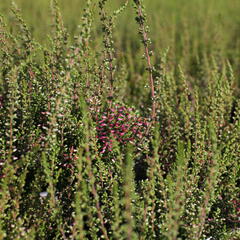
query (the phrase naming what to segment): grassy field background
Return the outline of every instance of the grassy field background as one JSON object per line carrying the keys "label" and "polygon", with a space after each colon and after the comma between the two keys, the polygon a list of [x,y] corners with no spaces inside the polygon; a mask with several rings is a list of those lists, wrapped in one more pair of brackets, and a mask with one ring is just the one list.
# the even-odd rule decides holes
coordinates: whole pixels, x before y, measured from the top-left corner
{"label": "grassy field background", "polygon": [[[192,66],[197,57],[205,54],[215,56],[219,61],[228,58],[233,65],[235,70],[239,73],[240,53],[240,20],[239,16],[240,4],[238,0],[190,0],[170,0],[166,1],[162,0],[145,0],[144,2],[148,15],[150,30],[150,36],[153,42],[153,48],[163,51],[169,47],[171,59],[175,64],[182,64],[189,68]],[[136,69],[139,65],[139,57],[142,53],[138,39],[137,28],[133,15],[134,9],[129,6],[125,12],[120,16],[114,31],[115,47],[128,58],[132,68]],[[15,1],[23,13],[24,18],[30,27],[34,37],[41,42],[46,42],[47,35],[50,34],[52,21],[51,16],[50,1],[46,0],[30,1],[32,0],[17,0]],[[70,34],[70,38],[76,35],[86,1],[71,0],[67,1],[61,0],[59,3],[63,17],[64,22]],[[8,20],[11,24],[9,26],[13,27],[13,22],[10,12],[11,1],[6,0],[2,0],[0,6],[1,13],[4,13]],[[101,28],[99,25],[99,19],[96,18],[93,30],[96,42],[94,43],[96,47],[99,47],[98,43],[102,41],[98,38],[101,36]],[[111,1],[107,4],[109,13],[118,8],[124,1]],[[93,11],[98,15],[97,0]],[[155,53],[157,59],[158,52]]]}

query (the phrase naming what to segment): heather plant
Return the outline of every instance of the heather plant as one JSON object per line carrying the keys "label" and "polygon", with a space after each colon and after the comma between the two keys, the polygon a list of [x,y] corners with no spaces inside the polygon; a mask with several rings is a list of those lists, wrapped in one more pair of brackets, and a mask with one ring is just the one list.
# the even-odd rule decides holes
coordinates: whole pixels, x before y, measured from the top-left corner
{"label": "heather plant", "polygon": [[100,153],[108,152],[112,151],[113,140],[110,138],[114,138],[120,144],[126,145],[127,143],[136,144],[144,137],[144,129],[145,131],[149,123],[141,117],[138,117],[136,113],[134,113],[133,109],[122,106],[116,105],[102,113],[99,114],[99,116],[96,116],[96,124],[97,136],[100,146]]}
{"label": "heather plant", "polygon": [[[5,12],[0,18],[0,189],[0,239],[129,239],[190,239],[239,239],[240,195],[240,110],[238,64],[238,54],[239,46],[237,24],[234,20],[237,13],[233,7],[234,0],[226,2],[220,0],[214,11],[210,1],[195,1],[195,7],[185,1],[152,1],[150,6],[147,0],[122,1],[92,0],[85,1],[78,28],[73,35],[64,22],[65,9],[61,7],[64,2],[53,0],[50,6],[51,28],[45,42],[36,40],[34,32],[25,21],[20,10],[13,3],[11,19]],[[224,9],[233,14],[218,28],[214,27],[221,4]],[[162,8],[167,12],[170,25],[161,21],[157,27],[151,18],[157,19],[155,8],[166,17]],[[203,19],[202,11],[208,7],[210,19]],[[187,4],[192,9],[180,8],[180,2]],[[228,34],[222,34],[225,24],[229,27]],[[195,17],[191,15],[196,6],[199,10]],[[190,27],[193,21],[199,29]],[[171,10],[181,13],[171,15]]]}

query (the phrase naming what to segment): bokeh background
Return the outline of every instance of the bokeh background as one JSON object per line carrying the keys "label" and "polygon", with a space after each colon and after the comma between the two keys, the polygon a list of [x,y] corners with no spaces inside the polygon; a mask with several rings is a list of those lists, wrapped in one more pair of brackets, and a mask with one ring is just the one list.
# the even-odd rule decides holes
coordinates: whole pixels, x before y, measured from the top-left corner
{"label": "bokeh background", "polygon": [[[233,66],[234,71],[239,75],[240,69],[240,0],[145,0],[146,12],[148,15],[148,24],[150,28],[150,35],[155,53],[155,60],[158,61],[159,54],[169,48],[169,60],[175,65],[179,64],[185,67],[186,72],[191,76],[197,74],[196,62],[204,56],[213,56],[219,63],[228,59]],[[114,33],[115,45],[119,55],[124,57],[132,74],[141,71],[143,62],[138,60],[142,55],[141,43],[138,37],[138,28],[135,22],[135,17],[133,5],[133,1],[130,0],[128,8],[119,16]],[[47,36],[51,31],[51,26],[53,22],[51,15],[51,0],[14,0],[22,11],[23,16],[31,30],[35,39],[43,43],[47,44]],[[65,25],[67,27],[71,40],[78,33],[82,15],[86,2],[85,0],[59,0],[59,4],[62,12]],[[102,37],[101,26],[99,25],[98,8],[98,1],[94,0],[96,6],[92,9],[94,14],[93,34],[92,45],[98,49],[101,47]],[[0,13],[4,15],[10,27],[14,29],[14,19],[11,13],[11,1],[7,0],[1,0],[0,5]],[[109,15],[123,4],[125,0],[112,0],[108,2]]]}

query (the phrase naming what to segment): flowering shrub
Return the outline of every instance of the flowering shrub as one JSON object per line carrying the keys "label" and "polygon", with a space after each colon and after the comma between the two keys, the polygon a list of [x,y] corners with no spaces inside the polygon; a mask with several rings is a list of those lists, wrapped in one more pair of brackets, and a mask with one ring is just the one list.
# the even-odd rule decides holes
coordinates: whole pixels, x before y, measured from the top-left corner
{"label": "flowering shrub", "polygon": [[[4,177],[4,173],[3,175],[2,170],[4,163],[4,162],[3,158],[0,158],[0,179]],[[0,111],[2,111],[3,107],[3,96],[0,96]],[[1,149],[0,151],[0,157],[1,155]],[[1,116],[1,112],[0,114]]]}
{"label": "flowering shrub", "polygon": [[116,105],[109,109],[108,109],[101,114],[102,115],[96,117],[97,128],[96,126],[98,142],[100,143],[100,149],[101,153],[107,152],[112,150],[113,138],[120,144],[125,145],[128,143],[135,144],[144,137],[144,133],[149,125],[148,121],[144,118],[137,115],[137,114],[133,109],[124,106]]}
{"label": "flowering shrub", "polygon": [[[213,14],[202,24],[200,20],[204,18],[204,10],[192,18],[195,5],[194,1],[184,1],[188,6],[181,11],[182,1],[172,1],[171,6],[183,15],[176,15],[179,21],[166,21],[151,32],[143,1],[156,7],[157,0],[148,1],[138,0],[133,1],[135,12],[131,24],[132,10],[126,8],[129,1],[85,0],[80,5],[86,4],[76,37],[69,37],[63,23],[57,0],[52,0],[52,30],[46,46],[37,42],[31,37],[32,33],[24,22],[18,9],[13,5],[14,29],[6,24],[0,12],[0,133],[0,239],[106,239],[154,240],[159,239],[233,239],[240,239],[240,203],[239,199],[240,185],[239,165],[240,161],[240,98],[238,84],[239,58],[236,37],[236,14],[228,14],[236,7],[230,0],[220,4],[199,3],[202,9],[214,7],[208,14]],[[227,31],[219,31],[215,40],[216,31],[230,25],[230,20],[219,29],[214,29],[219,21],[217,5],[226,6],[226,16],[233,17],[233,27]],[[169,19],[169,3],[160,3],[162,19]],[[119,14],[125,9],[130,12],[118,22]],[[141,38],[142,47],[137,43],[134,28]],[[124,31],[123,35],[112,32],[116,26]],[[122,99],[135,108],[123,105]],[[154,35],[158,38],[152,42],[149,37]],[[146,63],[140,62],[141,55]],[[97,11],[101,17],[97,21]]]}

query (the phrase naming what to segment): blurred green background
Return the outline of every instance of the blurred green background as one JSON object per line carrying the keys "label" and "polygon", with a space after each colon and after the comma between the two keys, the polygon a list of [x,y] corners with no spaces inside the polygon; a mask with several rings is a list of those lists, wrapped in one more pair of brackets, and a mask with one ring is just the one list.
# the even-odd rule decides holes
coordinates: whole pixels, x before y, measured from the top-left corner
{"label": "blurred green background", "polygon": [[[169,47],[169,60],[175,65],[179,64],[183,65],[190,74],[195,71],[195,62],[205,56],[214,56],[219,63],[227,59],[232,63],[235,72],[240,73],[240,0],[145,0],[146,12],[148,16],[150,30],[150,34],[155,52],[155,60],[158,60],[159,54]],[[115,44],[119,54],[125,56],[131,71],[135,71],[139,66],[139,59],[142,55],[141,43],[138,38],[138,28],[135,22],[135,15],[133,5],[133,1],[131,1],[126,11],[122,13],[117,22],[114,34]],[[14,0],[22,11],[24,18],[28,24],[34,37],[41,42],[46,42],[46,36],[50,33],[52,20],[51,13],[50,0]],[[71,39],[77,32],[78,26],[81,22],[81,17],[86,0],[59,0],[59,4],[62,12],[65,25],[69,32]],[[93,32],[94,40],[94,46],[99,48],[101,40],[101,27],[99,26],[98,7],[98,1],[93,0],[93,10],[95,15]],[[4,15],[11,28],[14,28],[14,21],[10,9],[11,1],[7,0],[1,0],[0,5],[0,13]],[[108,2],[108,9],[110,14],[116,9],[124,3],[124,0],[112,0]]]}

